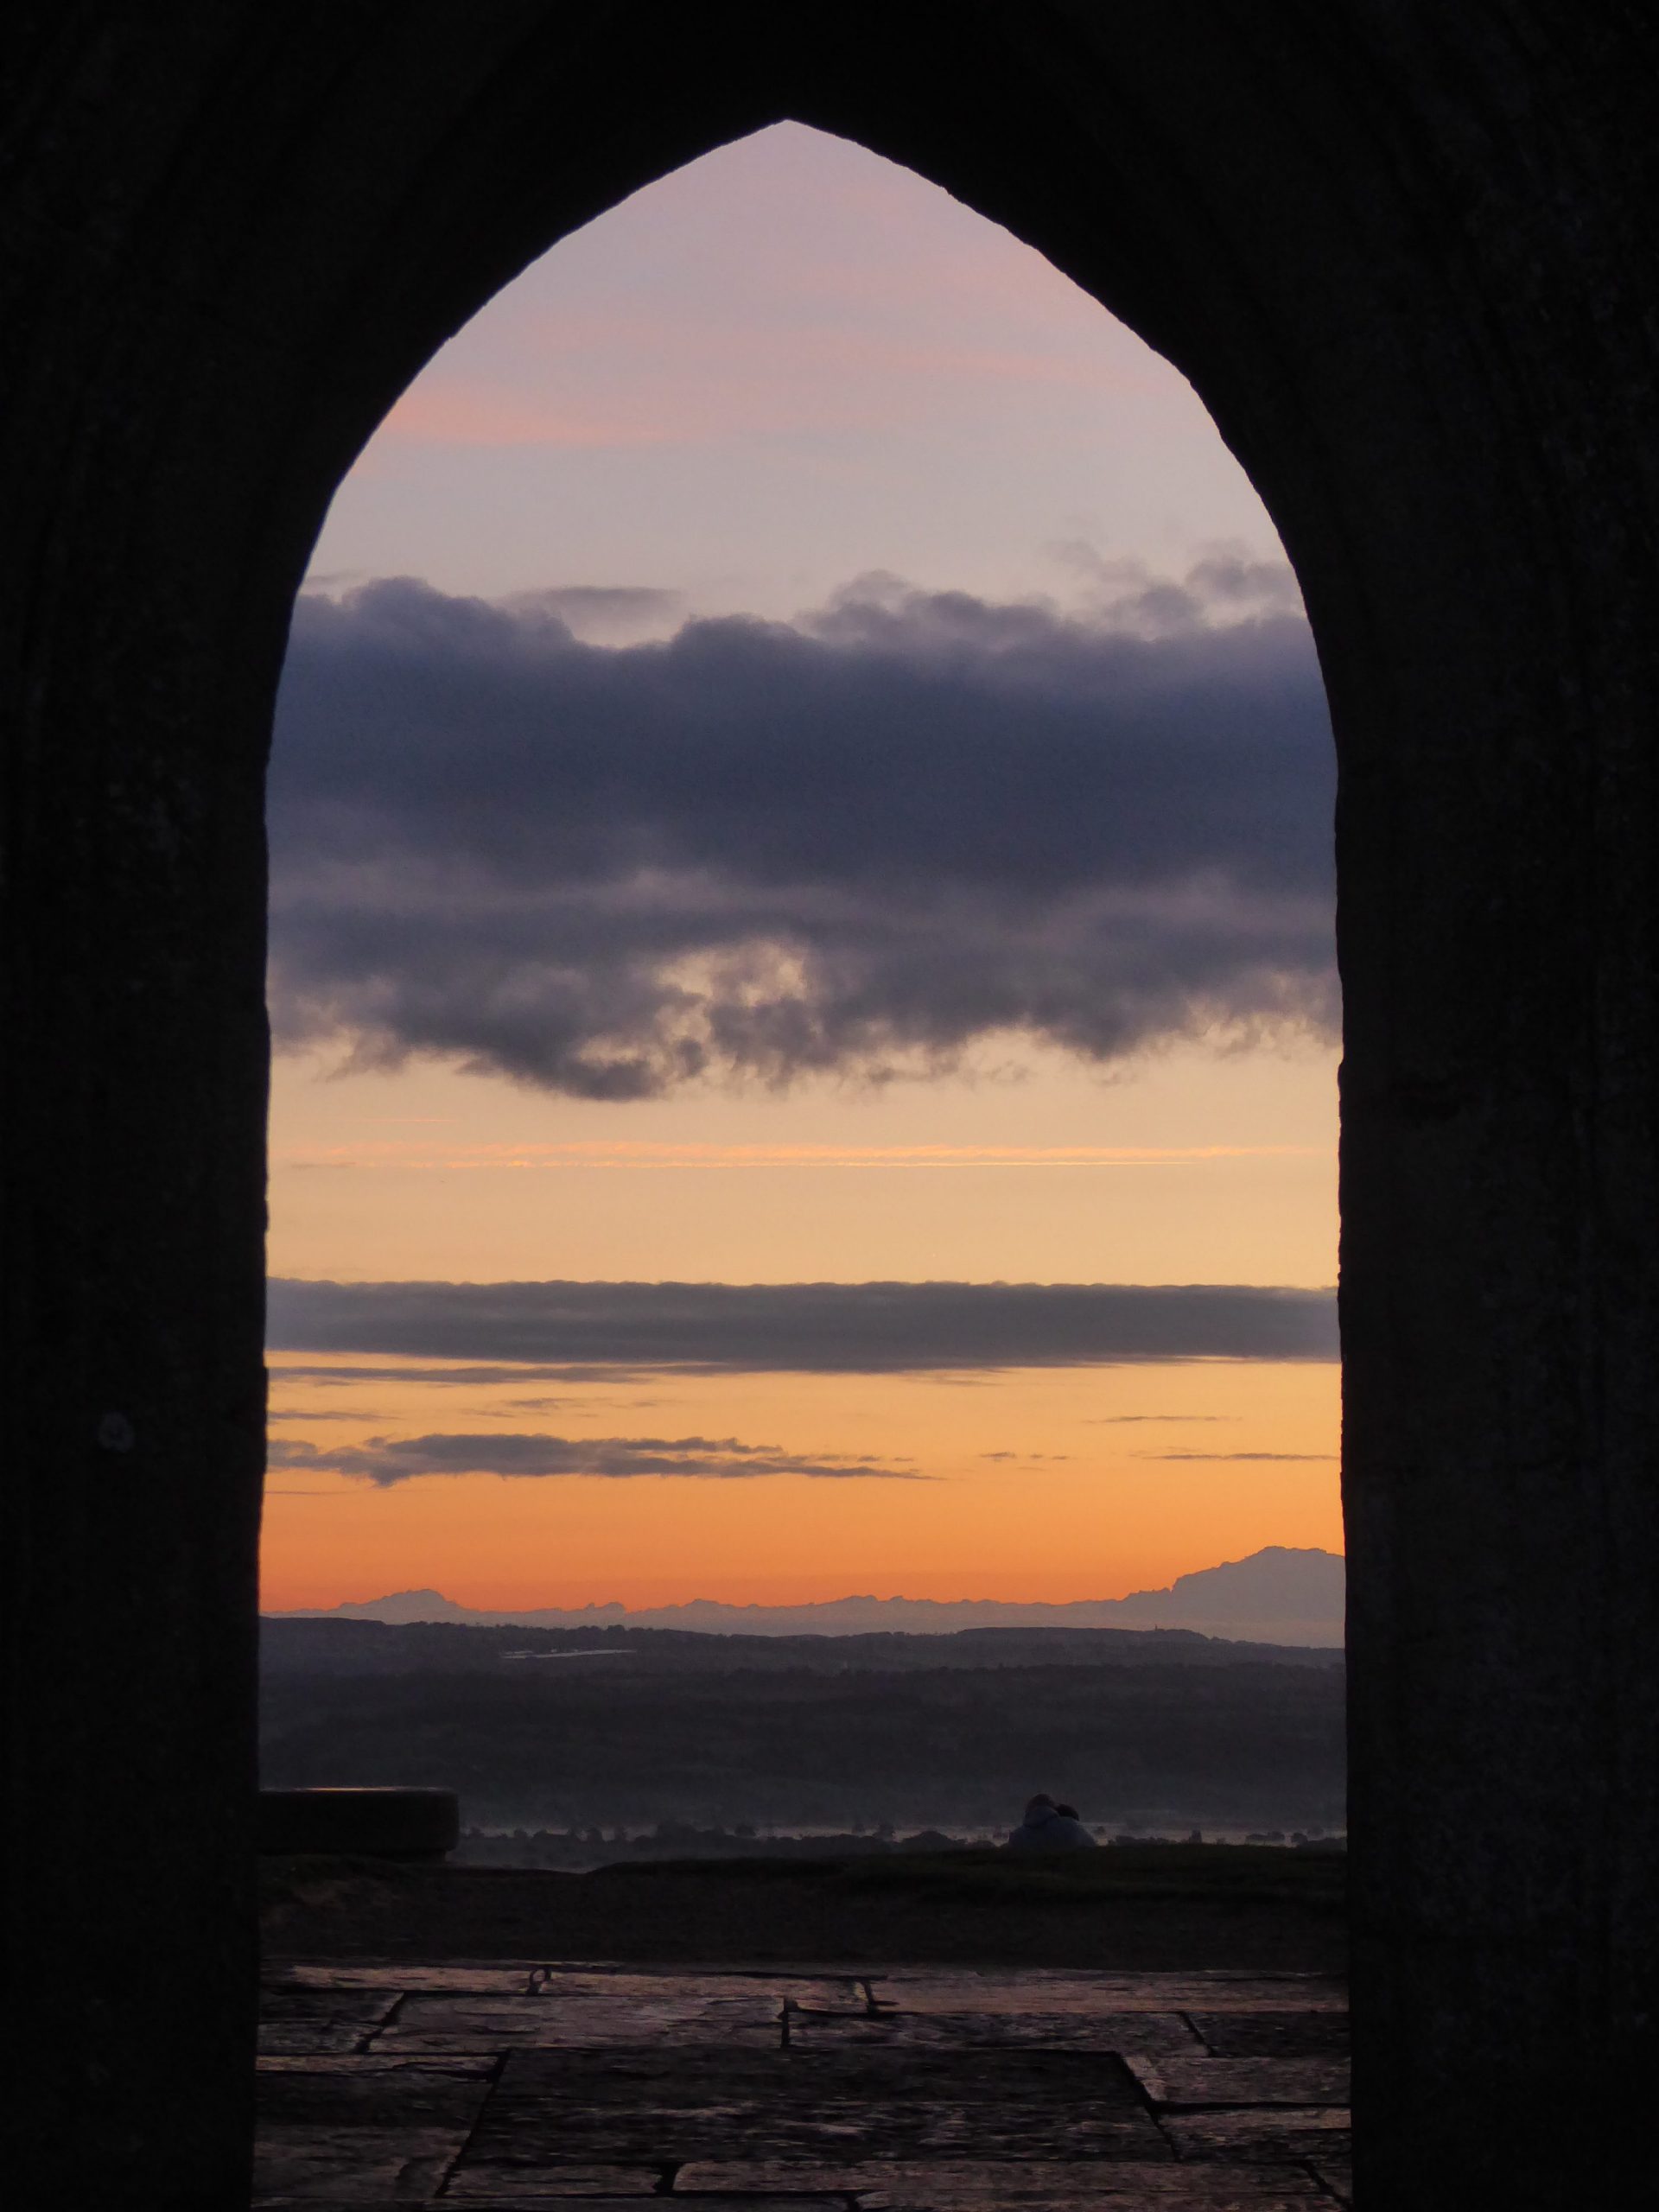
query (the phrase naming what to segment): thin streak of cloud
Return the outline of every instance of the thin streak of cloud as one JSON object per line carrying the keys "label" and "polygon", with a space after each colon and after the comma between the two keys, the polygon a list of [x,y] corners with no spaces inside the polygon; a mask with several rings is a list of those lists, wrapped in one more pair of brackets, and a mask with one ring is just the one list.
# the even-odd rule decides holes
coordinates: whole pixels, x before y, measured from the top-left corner
{"label": "thin streak of cloud", "polygon": [[1332,1453],[1288,1452],[1266,1451],[1224,1452],[1169,1451],[1136,1453],[1135,1458],[1164,1461],[1190,1461],[1226,1463],[1240,1462],[1333,1463],[1338,1455]]}
{"label": "thin streak of cloud", "polygon": [[1182,1424],[1236,1422],[1241,1416],[1179,1413],[1147,1413],[1143,1414],[1123,1414],[1107,1416],[1084,1417],[1080,1425]]}
{"label": "thin streak of cloud", "polygon": [[289,1469],[313,1468],[385,1487],[422,1477],[489,1474],[505,1479],[557,1478],[747,1479],[786,1476],[817,1479],[925,1480],[917,1471],[862,1455],[789,1453],[782,1446],[698,1437],[570,1439],[543,1433],[484,1433],[371,1438],[362,1444],[341,1448],[280,1440],[271,1445],[269,1465]]}

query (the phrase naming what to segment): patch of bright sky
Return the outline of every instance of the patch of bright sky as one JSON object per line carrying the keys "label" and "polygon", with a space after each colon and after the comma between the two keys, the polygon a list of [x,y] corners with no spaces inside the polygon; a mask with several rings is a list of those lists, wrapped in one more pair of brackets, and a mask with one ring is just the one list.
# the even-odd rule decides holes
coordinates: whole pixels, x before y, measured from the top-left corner
{"label": "patch of bright sky", "polygon": [[[1082,597],[1101,558],[1173,574],[1221,541],[1273,558],[1272,524],[1185,379],[1029,249],[911,174],[844,143],[781,124],[659,182],[553,249],[442,351],[400,401],[337,495],[313,561],[314,588],[397,573],[486,597],[569,586],[647,588],[675,596],[639,621],[587,633],[619,643],[698,612],[787,616],[872,569],[995,597]],[[938,1279],[1326,1283],[1334,1278],[1334,1055],[1321,1047],[1168,1051],[1110,1074],[1014,1046],[969,1076],[869,1090],[687,1090],[656,1103],[597,1106],[433,1065],[345,1076],[304,1058],[278,1062],[272,1109],[272,1271],[334,1278]],[[911,1381],[763,1376],[684,1385],[671,1430],[915,1456],[938,1483],[430,1478],[379,1492],[327,1477],[282,1478],[269,1512],[268,1603],[321,1603],[427,1584],[475,1603],[833,1597],[850,1588],[1027,1598],[1117,1594],[1270,1542],[1338,1545],[1335,1370],[1217,1367],[988,1378],[978,1390]],[[1189,1411],[1237,1415],[1261,1448],[1313,1454],[1274,1467],[1140,1461],[1125,1448],[1066,1455],[1088,1406],[1173,1394]],[[658,1414],[594,1408],[585,1427],[480,1402],[462,1424],[405,1390],[359,1432],[529,1424],[573,1434],[663,1432]],[[1034,1454],[1016,1475],[973,1460],[963,1426]],[[938,1147],[1048,1156],[939,1164]]]}
{"label": "patch of bright sky", "polygon": [[[987,1376],[652,1376],[634,1384],[478,1389],[399,1382],[389,1361],[376,1381],[329,1389],[273,1372],[273,1403],[335,1415],[309,1432],[326,1448],[374,1434],[532,1429],[567,1436],[727,1436],[913,1465],[933,1480],[425,1477],[381,1488],[308,1469],[272,1477],[264,1557],[264,1603],[274,1610],[427,1586],[479,1608],[620,1601],[639,1606],[709,1596],[732,1602],[793,1603],[855,1593],[1059,1601],[1166,1586],[1176,1574],[1279,1541],[1341,1548],[1332,1452],[1338,1374],[1333,1364],[1203,1363],[1115,1369],[1015,1370]],[[300,1417],[279,1425],[283,1436],[308,1434]]]}
{"label": "patch of bright sky", "polygon": [[787,615],[874,567],[923,584],[1004,596],[1070,589],[1077,546],[1178,569],[1203,545],[1230,539],[1271,556],[1277,539],[1260,501],[1183,377],[1032,250],[912,174],[840,140],[785,124],[718,152],[635,195],[535,264],[442,350],[398,404],[336,497],[312,564],[320,578],[415,573],[442,589],[490,596],[564,585],[651,586],[683,594],[697,611]]}

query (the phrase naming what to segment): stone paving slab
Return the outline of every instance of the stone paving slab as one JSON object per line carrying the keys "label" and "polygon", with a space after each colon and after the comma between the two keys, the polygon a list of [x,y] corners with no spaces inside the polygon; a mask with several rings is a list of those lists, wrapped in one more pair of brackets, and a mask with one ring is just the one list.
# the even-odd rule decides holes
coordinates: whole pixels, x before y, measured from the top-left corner
{"label": "stone paving slab", "polygon": [[397,1963],[365,1964],[284,1962],[268,1965],[262,1980],[265,1991],[391,1991],[396,1993],[419,1991],[507,1995],[526,1993],[549,1969],[537,1961],[521,1963],[479,1965]]}
{"label": "stone paving slab", "polygon": [[[552,2165],[518,2177],[515,2184],[521,2199],[575,2198],[624,2201],[656,2197],[671,2177],[672,2167],[663,2164],[572,2164]],[[471,2204],[490,2200],[497,2184],[477,2169],[453,2176],[445,2197]]]}
{"label": "stone paving slab", "polygon": [[1125,2051],[1123,2059],[1154,2106],[1160,2107],[1345,2106],[1349,2094],[1349,2069],[1344,2061],[1323,2059],[1174,2057]]}
{"label": "stone paving slab", "polygon": [[1187,2015],[1194,2030],[1212,2055],[1218,2057],[1347,2057],[1350,2047],[1349,2020],[1344,2010],[1251,2013],[1193,2012]]}
{"label": "stone paving slab", "polygon": [[875,2212],[979,2212],[982,2207],[1027,2208],[1027,2212],[1080,2212],[1103,2203],[1122,2212],[1128,2204],[1143,2202],[1157,2212],[1186,2212],[1186,2207],[1224,2212],[1234,2205],[1263,2212],[1276,2205],[1314,2212],[1320,2200],[1319,2184],[1300,2167],[1217,2170],[1192,2169],[1170,2162],[1030,2160],[1014,2164],[938,2163],[920,2164],[889,2162],[820,2167],[779,2162],[703,2163],[683,2166],[674,2177],[673,2195],[695,2197],[701,2210],[710,2202],[705,2192],[735,2191],[747,2181],[753,2189],[845,2193]]}
{"label": "stone paving slab", "polygon": [[462,2165],[533,2166],[551,2159],[613,2158],[632,2147],[669,2162],[741,2157],[781,2159],[1129,2158],[1154,2161],[1168,2154],[1165,2142],[1122,2064],[1103,2053],[1007,2050],[906,2052],[899,2076],[885,2052],[617,2050],[610,2052],[516,2053],[510,2056],[469,2145]]}
{"label": "stone paving slab", "polygon": [[682,2004],[642,2006],[631,2002],[491,2004],[479,1999],[462,2003],[414,1996],[405,2001],[394,2020],[373,2037],[370,2049],[385,2054],[486,2053],[523,2049],[590,2049],[615,2046],[746,2045],[776,2050],[782,2044],[783,2007],[775,1996],[763,1992],[746,1999],[693,1998]]}
{"label": "stone paving slab", "polygon": [[791,2050],[904,2047],[925,2045],[1090,2050],[1121,2053],[1128,2050],[1204,2059],[1209,2048],[1180,2013],[1065,2012],[1047,2013],[1003,2011],[911,2013],[885,2009],[873,2014],[789,2013],[786,2038]]}
{"label": "stone paving slab", "polygon": [[410,1993],[373,2037],[372,2049],[389,2051],[488,2051],[523,2047],[579,2049],[621,2044],[747,2044],[775,2049],[783,2044],[782,2020],[785,2008],[824,2017],[864,2018],[870,2004],[863,1986],[849,1978],[810,1980],[718,1976],[604,1975],[557,1969],[538,1976],[518,1996]]}
{"label": "stone paving slab", "polygon": [[485,2080],[492,2078],[496,2069],[493,2061],[486,2056],[448,2053],[409,2055],[384,2051],[377,2052],[297,2056],[283,2055],[260,2056],[256,2063],[259,2075],[311,2081],[359,2081],[366,2083],[434,2075]]}
{"label": "stone paving slab", "polygon": [[1344,2107],[1281,2107],[1270,2109],[1171,2113],[1160,2123],[1180,2159],[1214,2163],[1345,2160],[1350,2153],[1350,2112]]}
{"label": "stone paving slab", "polygon": [[260,2191],[299,2197],[322,2196],[375,2202],[432,2202],[445,2182],[468,2137],[470,2120],[443,2126],[422,2126],[404,2120],[340,2126],[308,2120],[296,2122],[268,2120],[261,2126],[256,2179]]}
{"label": "stone paving slab", "polygon": [[284,2057],[261,2061],[257,2074],[258,2102],[265,2121],[272,2126],[333,2127],[385,2125],[400,2126],[460,2126],[469,2133],[493,2084],[500,2061],[486,2056],[391,2062],[355,2055],[327,2056],[317,2061]]}
{"label": "stone paving slab", "polygon": [[[510,2197],[472,2197],[446,2190],[441,2200],[421,2195],[376,2199],[341,2196],[257,2196],[252,2201],[252,2212],[360,2212],[363,2202],[373,2201],[425,2203],[461,2202],[473,2212],[516,2212],[528,2205],[571,2204],[583,2212],[647,2212],[662,2205],[664,2197],[659,2193],[620,2196],[589,2195],[560,2196],[549,2192],[518,2193]],[[857,2212],[861,2201],[841,2196],[791,2195],[772,2197],[744,2194],[734,2196],[710,2196],[697,2200],[702,2212],[811,2212],[811,2207],[823,2207],[823,2212]],[[1260,2200],[1249,2199],[1249,2212],[1260,2212]],[[1207,2202],[1197,2212],[1214,2212]]]}
{"label": "stone paving slab", "polygon": [[1347,1997],[1342,1982],[1313,1975],[1265,1977],[1227,1974],[1129,1975],[1089,1970],[1039,1970],[902,1969],[871,1974],[877,2005],[890,2005],[906,2012],[1188,2012],[1250,2013],[1274,2012],[1346,2012]]}
{"label": "stone paving slab", "polygon": [[1304,2212],[1350,2201],[1342,1986],[1323,1977],[899,1969],[643,1969],[595,1961],[524,1961],[281,1966],[269,1976],[261,2088],[260,2210],[454,2202],[480,2212],[565,2201],[586,2212],[690,2197],[702,2212],[1083,2212],[1085,2206],[1144,2205],[1149,2212]]}
{"label": "stone paving slab", "polygon": [[260,2054],[299,2056],[351,2053],[359,2049],[372,2033],[389,2017],[399,2000],[399,1993],[388,1989],[365,1991],[318,1991],[286,1988],[268,1992],[262,2000],[257,2046]]}

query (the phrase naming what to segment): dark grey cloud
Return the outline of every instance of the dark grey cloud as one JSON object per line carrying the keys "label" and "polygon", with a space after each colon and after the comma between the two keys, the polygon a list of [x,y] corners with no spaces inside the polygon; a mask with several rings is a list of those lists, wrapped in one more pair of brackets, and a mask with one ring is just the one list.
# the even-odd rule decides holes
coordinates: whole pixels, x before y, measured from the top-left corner
{"label": "dark grey cloud", "polygon": [[1211,560],[1177,583],[1122,575],[1088,616],[868,579],[795,624],[703,619],[657,641],[611,646],[577,640],[569,592],[493,605],[393,580],[299,602],[283,680],[272,771],[272,1005],[279,1040],[339,1047],[361,1065],[429,1055],[584,1097],[640,1098],[704,1076],[783,1083],[815,1071],[873,1077],[942,1070],[982,1040],[1040,1040],[1104,1064],[1157,1041],[1219,1028],[1236,1036],[1333,1028],[1331,740],[1316,659],[1286,570]]}
{"label": "dark grey cloud", "polygon": [[789,1453],[780,1446],[697,1437],[569,1439],[546,1433],[433,1433],[402,1438],[375,1437],[359,1446],[334,1447],[279,1440],[269,1445],[269,1467],[332,1472],[385,1486],[420,1477],[490,1473],[504,1478],[575,1476],[620,1478],[647,1477],[727,1479],[788,1476],[822,1479],[922,1480],[929,1478],[868,1456]]}
{"label": "dark grey cloud", "polygon": [[[437,1361],[523,1362],[540,1376],[693,1372],[929,1372],[1200,1359],[1331,1361],[1338,1357],[1333,1295],[1327,1291],[1247,1287],[905,1283],[735,1285],[635,1282],[345,1283],[276,1279],[269,1285],[269,1343],[276,1351],[367,1354]],[[477,1384],[479,1369],[454,1368],[454,1378]]]}

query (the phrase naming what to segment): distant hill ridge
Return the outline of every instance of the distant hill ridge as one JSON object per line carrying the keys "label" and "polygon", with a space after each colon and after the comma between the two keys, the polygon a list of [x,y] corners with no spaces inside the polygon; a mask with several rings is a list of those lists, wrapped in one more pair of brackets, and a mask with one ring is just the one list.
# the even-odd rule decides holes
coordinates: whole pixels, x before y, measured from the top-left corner
{"label": "distant hill ridge", "polygon": [[1178,1628],[1229,1640],[1317,1647],[1338,1647],[1343,1642],[1346,1564],[1341,1555],[1319,1549],[1271,1546],[1237,1560],[1182,1575],[1169,1587],[1121,1598],[1052,1604],[853,1596],[794,1606],[741,1605],[706,1599],[633,1611],[616,1602],[575,1608],[472,1609],[431,1590],[410,1591],[327,1608],[298,1609],[274,1618],[360,1619],[391,1624],[435,1623],[557,1629],[607,1626],[674,1629],[748,1636],[855,1635],[890,1630],[912,1634],[945,1634],[974,1628]]}

